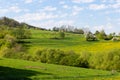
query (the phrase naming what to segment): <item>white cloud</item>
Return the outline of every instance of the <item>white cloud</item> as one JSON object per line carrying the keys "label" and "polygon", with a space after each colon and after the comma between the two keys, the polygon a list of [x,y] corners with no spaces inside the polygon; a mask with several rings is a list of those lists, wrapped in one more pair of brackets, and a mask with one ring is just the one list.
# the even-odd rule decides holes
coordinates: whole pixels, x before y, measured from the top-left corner
{"label": "white cloud", "polygon": [[65,4],[65,1],[60,1],[59,4]]}
{"label": "white cloud", "polygon": [[0,14],[4,14],[8,12],[8,9],[1,9],[0,7]]}
{"label": "white cloud", "polygon": [[110,3],[120,3],[120,0],[100,0],[104,3],[107,3],[105,2]]}
{"label": "white cloud", "polygon": [[78,6],[73,6],[73,8],[75,11],[79,11],[83,10],[83,8]]}
{"label": "white cloud", "polygon": [[18,13],[22,11],[26,11],[26,9],[22,9],[17,6],[12,6],[8,8],[0,8],[0,13],[4,14],[3,13],[5,14],[8,13],[13,12]]}
{"label": "white cloud", "polygon": [[106,0],[100,0],[104,3],[108,1]]}
{"label": "white cloud", "polygon": [[40,3],[41,3],[44,1],[42,0],[37,1]]}
{"label": "white cloud", "polygon": [[21,12],[21,9],[20,8],[16,6],[13,6],[9,8],[9,11],[17,12],[15,13]]}
{"label": "white cloud", "polygon": [[67,5],[63,5],[63,8],[68,9],[69,9],[71,8]]}
{"label": "white cloud", "polygon": [[55,26],[59,27],[63,25],[73,25],[74,23],[74,21],[70,20],[60,20],[58,21],[51,20],[44,22],[40,24],[37,25],[47,28],[51,28]]}
{"label": "white cloud", "polygon": [[117,3],[115,4],[108,5],[112,8],[120,8],[120,3]]}
{"label": "white cloud", "polygon": [[117,13],[120,14],[120,10],[119,9],[115,9],[117,10],[106,11],[105,14]]}
{"label": "white cloud", "polygon": [[32,0],[25,0],[25,3],[32,3],[34,1]]}
{"label": "white cloud", "polygon": [[92,27],[96,30],[103,30],[104,29],[104,25],[99,25]]}
{"label": "white cloud", "polygon": [[120,3],[120,0],[116,0],[116,2]]}
{"label": "white cloud", "polygon": [[111,32],[113,29],[113,24],[111,23],[106,23],[108,24],[100,25],[93,26],[93,31],[97,30],[101,31],[99,30],[104,30],[108,32]]}
{"label": "white cloud", "polygon": [[62,14],[58,16],[61,18],[63,18],[68,16],[70,14],[66,13],[62,13]]}
{"label": "white cloud", "polygon": [[51,14],[43,13],[26,13],[28,14],[23,14],[25,15],[15,17],[15,19],[20,20],[18,21],[23,22],[36,21],[45,20],[49,19],[58,18],[58,15]]}
{"label": "white cloud", "polygon": [[84,8],[77,6],[73,6],[72,16],[73,15],[74,16],[78,14],[80,14],[78,13],[84,9]]}
{"label": "white cloud", "polygon": [[[48,28],[46,29],[51,28],[55,26],[69,25],[73,25],[74,23],[74,21],[72,20],[65,20],[64,16],[65,17],[69,15],[67,13],[63,14],[56,15],[51,13],[52,14],[48,13],[27,13],[27,14],[20,16],[15,17],[13,18],[21,22],[25,22],[32,25],[45,28]],[[61,20],[54,20],[58,18]]]}
{"label": "white cloud", "polygon": [[90,3],[95,1],[93,0],[72,0],[72,2],[77,3]]}
{"label": "white cloud", "polygon": [[58,9],[55,7],[49,6],[47,6],[43,8],[43,11],[54,11]]}
{"label": "white cloud", "polygon": [[89,9],[94,10],[100,10],[108,8],[109,7],[104,4],[99,4],[101,5],[95,4],[90,4],[89,7]]}

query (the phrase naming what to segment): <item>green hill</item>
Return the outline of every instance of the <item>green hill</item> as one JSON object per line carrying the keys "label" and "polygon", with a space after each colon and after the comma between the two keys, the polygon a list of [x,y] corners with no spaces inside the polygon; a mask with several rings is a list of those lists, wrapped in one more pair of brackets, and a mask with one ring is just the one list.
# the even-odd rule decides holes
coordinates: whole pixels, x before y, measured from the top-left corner
{"label": "green hill", "polygon": [[[50,79],[54,80],[58,79],[63,80],[89,80],[114,79],[120,79],[119,75],[120,67],[119,68],[120,60],[120,49],[119,44],[120,46],[120,41],[104,40],[90,41],[86,41],[85,36],[82,34],[78,34],[67,32],[63,32],[65,33],[65,37],[64,38],[60,38],[60,32],[54,31],[49,31],[41,28],[37,28],[33,26],[30,27],[30,26],[25,23],[20,23],[12,19],[10,19],[5,17],[1,19],[0,20],[0,49],[0,57],[1,55],[0,64],[0,80],[29,80],[31,79],[36,80],[42,79],[42,80],[46,79],[46,80]],[[60,66],[62,65],[77,66],[77,67]],[[93,67],[95,69],[103,69],[101,70],[93,70]],[[7,58],[16,58],[14,59],[5,59]],[[51,64],[42,64],[44,63],[53,63]],[[86,68],[92,68],[92,69],[84,69]],[[110,70],[108,71],[101,71],[103,70]],[[16,60],[18,59],[24,59],[22,60]],[[30,60],[28,61],[23,61],[25,60]],[[32,61],[37,61],[35,62],[30,62]],[[59,64],[57,65],[52,65],[54,64]],[[80,68],[83,67],[85,68]]]}

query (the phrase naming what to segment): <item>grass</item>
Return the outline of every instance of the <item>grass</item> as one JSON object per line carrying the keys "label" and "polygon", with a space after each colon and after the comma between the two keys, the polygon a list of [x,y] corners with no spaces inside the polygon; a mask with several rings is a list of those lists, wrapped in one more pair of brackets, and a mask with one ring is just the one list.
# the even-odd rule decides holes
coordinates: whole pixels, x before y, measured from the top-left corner
{"label": "grass", "polygon": [[47,64],[42,63],[38,62],[26,61],[22,60],[12,59],[1,58],[0,61],[0,80],[50,80],[48,79],[53,80],[119,80],[120,78],[120,74],[118,73],[117,73],[114,75],[111,74],[111,71],[96,70],[90,69],[81,68],[66,66],[59,65]]}
{"label": "grass", "polygon": [[[0,58],[0,80],[50,80],[48,79],[55,80],[120,80],[120,73],[118,73],[118,72],[113,75],[112,76],[111,71],[97,70],[93,69],[89,69],[74,67],[58,65],[50,64],[46,64],[38,62],[27,61],[15,59],[12,59]],[[30,54],[34,54],[34,52],[38,49],[50,48],[53,49],[60,49],[66,51],[71,51],[71,50],[79,54],[80,53],[83,51],[87,51],[93,53],[97,53],[112,50],[110,49],[114,49],[119,48],[120,42],[106,41],[103,40],[99,41],[85,41],[85,39],[83,35],[77,34],[65,33],[66,35],[65,39],[50,39],[59,35],[58,34],[57,32],[50,31],[32,30],[31,29],[32,34],[32,38],[30,39],[25,39],[26,43],[24,43],[28,50],[27,52]]]}
{"label": "grass", "polygon": [[31,30],[32,34],[33,34],[31,39],[28,39],[24,40],[32,43],[26,43],[26,45],[27,45],[29,49],[28,51],[29,53],[33,53],[34,50],[37,49],[51,48],[64,50],[65,51],[73,51],[77,53],[79,53],[83,51],[83,52],[86,51],[93,53],[103,52],[106,51],[110,51],[108,50],[119,48],[120,42],[106,41],[102,40],[98,41],[85,41],[85,39],[83,35],[78,34],[66,33],[66,35],[65,39],[50,39],[56,36],[58,36],[58,33],[57,32],[49,31],[33,30]]}

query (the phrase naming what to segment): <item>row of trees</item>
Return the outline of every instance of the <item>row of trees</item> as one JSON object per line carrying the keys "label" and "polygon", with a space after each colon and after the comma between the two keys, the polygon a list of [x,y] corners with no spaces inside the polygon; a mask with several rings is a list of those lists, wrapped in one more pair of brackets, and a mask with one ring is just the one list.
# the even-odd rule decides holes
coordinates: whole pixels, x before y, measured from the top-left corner
{"label": "row of trees", "polygon": [[120,71],[120,65],[119,67],[120,61],[120,49],[114,49],[110,51],[97,54],[92,54],[88,52],[82,52],[79,54],[74,53],[76,52],[71,51],[65,52],[61,50],[57,49],[44,49],[42,50],[36,50],[35,52],[35,56],[31,56],[30,54],[20,53],[16,54],[16,53],[10,50],[6,51],[5,52],[4,57],[15,58],[23,59],[28,60],[35,61],[39,61],[43,63],[46,63],[57,64],[71,66],[81,67],[88,68],[100,69],[109,70],[115,70]]}
{"label": "row of trees", "polygon": [[[84,34],[87,41],[91,40],[95,41],[96,40],[111,40],[111,39],[115,40],[119,40],[119,38],[116,38],[120,35],[116,35],[115,31],[114,33],[106,34],[104,30],[98,31],[98,30],[94,33],[91,32],[88,28],[84,28],[80,29],[76,28],[73,26],[68,25],[64,25],[60,27],[53,27],[53,31],[62,32],[66,32],[80,34]],[[115,37],[115,38],[114,39],[114,37]]]}
{"label": "row of trees", "polygon": [[82,29],[74,28],[74,26],[66,25],[64,25],[60,27],[53,27],[52,31],[53,30],[54,31],[58,31],[67,32],[79,34],[84,34],[84,30]]}
{"label": "row of trees", "polygon": [[[85,38],[86,38],[86,40],[88,41],[88,40],[100,40],[100,39],[103,39],[103,40],[111,40],[112,38],[113,40],[119,40],[119,38],[117,38],[117,37],[119,37],[119,35],[117,36],[115,33],[111,33],[107,35],[104,30],[101,30],[101,31],[96,31],[94,34],[92,32],[88,31],[87,33],[85,33]],[[116,38],[115,37],[116,37]]]}

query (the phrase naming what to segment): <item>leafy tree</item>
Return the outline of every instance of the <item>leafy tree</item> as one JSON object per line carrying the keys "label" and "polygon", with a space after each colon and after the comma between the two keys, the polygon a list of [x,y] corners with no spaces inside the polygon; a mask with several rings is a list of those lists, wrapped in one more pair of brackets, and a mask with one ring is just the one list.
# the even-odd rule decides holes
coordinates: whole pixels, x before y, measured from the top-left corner
{"label": "leafy tree", "polygon": [[75,28],[74,31],[74,33],[80,34],[84,34],[84,31],[81,29],[79,29]]}
{"label": "leafy tree", "polygon": [[18,39],[23,39],[30,38],[31,34],[31,32],[27,30],[22,27],[18,27],[20,28],[16,28],[12,30],[11,34],[17,38]]}
{"label": "leafy tree", "polygon": [[85,34],[86,41],[92,40],[94,40],[92,41],[97,40],[96,36],[91,33],[91,32],[87,32],[89,33]]}
{"label": "leafy tree", "polygon": [[65,37],[65,33],[63,32],[59,32],[59,37],[62,39],[66,38]]}
{"label": "leafy tree", "polygon": [[107,36],[104,30],[101,30],[99,34],[99,39],[106,39],[107,37]]}

